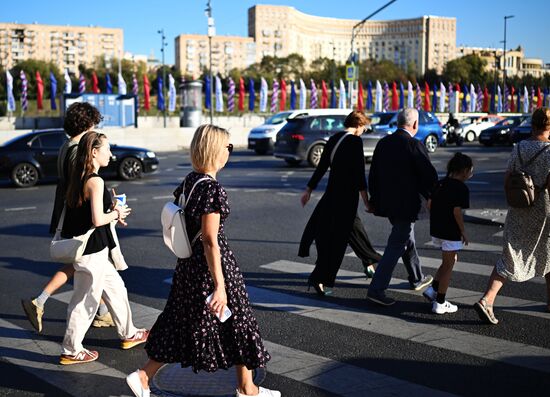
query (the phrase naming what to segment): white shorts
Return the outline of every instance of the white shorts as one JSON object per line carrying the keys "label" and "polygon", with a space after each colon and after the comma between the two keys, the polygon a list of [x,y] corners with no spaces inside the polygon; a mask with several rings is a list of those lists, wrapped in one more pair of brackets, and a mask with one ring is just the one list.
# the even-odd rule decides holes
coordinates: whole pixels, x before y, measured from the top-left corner
{"label": "white shorts", "polygon": [[463,245],[462,241],[455,241],[445,240],[434,237],[432,237],[432,241],[433,243],[436,247],[440,247],[443,251],[458,251],[462,249]]}

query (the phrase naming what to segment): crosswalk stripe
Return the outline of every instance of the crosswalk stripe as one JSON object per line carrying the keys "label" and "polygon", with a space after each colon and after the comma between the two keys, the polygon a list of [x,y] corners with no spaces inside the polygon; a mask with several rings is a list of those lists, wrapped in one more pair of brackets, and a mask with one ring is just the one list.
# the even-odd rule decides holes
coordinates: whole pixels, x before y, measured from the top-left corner
{"label": "crosswalk stripe", "polygon": [[[373,371],[281,345],[265,340],[265,346],[273,357],[267,368],[268,372],[286,377],[334,393],[342,395],[364,396],[375,392],[377,396],[408,396],[413,395],[451,397],[451,394]],[[151,307],[131,302],[132,316],[136,326],[151,328],[161,311]],[[51,296],[56,300],[68,304],[72,295],[72,290]],[[262,299],[272,291],[248,287],[251,297],[258,296]],[[60,346],[54,343],[58,352]]]}
{"label": "crosswalk stripe", "polygon": [[[497,309],[530,316],[550,319],[550,313],[542,311],[546,304],[539,302],[510,297],[504,296],[499,296],[496,301],[496,305]],[[259,266],[262,268],[286,273],[303,275],[305,280],[313,269],[313,265],[303,263],[284,260],[280,260],[272,263]],[[460,303],[466,305],[472,305],[481,297],[482,293],[474,291],[455,288],[449,288],[446,297],[454,303]],[[367,286],[368,284],[363,273],[340,269],[337,282],[345,284]],[[420,296],[420,293],[409,289],[409,284],[407,280],[392,278],[389,290],[410,295]]]}
{"label": "crosswalk stripe", "polygon": [[[461,261],[459,255],[459,259],[453,268],[453,272],[457,272],[462,273],[489,277],[493,269],[494,265],[485,265],[473,263],[465,262]],[[441,259],[422,256],[420,256],[420,260],[422,267],[434,269],[438,269],[441,264]],[[537,278],[534,278],[525,282],[531,283],[540,284],[545,284],[545,280],[541,277]],[[357,255],[353,251],[345,255],[351,257],[357,258]]]}

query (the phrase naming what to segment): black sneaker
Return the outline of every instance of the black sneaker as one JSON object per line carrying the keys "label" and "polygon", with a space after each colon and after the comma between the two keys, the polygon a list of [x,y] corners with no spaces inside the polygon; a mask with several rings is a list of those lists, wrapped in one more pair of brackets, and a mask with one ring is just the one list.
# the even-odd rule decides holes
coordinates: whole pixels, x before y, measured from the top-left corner
{"label": "black sneaker", "polygon": [[377,304],[384,306],[390,306],[394,304],[395,300],[389,297],[382,293],[380,294],[371,293],[367,293],[367,299]]}
{"label": "black sneaker", "polygon": [[433,279],[433,277],[429,275],[428,275],[426,276],[425,276],[419,281],[415,283],[411,283],[411,289],[415,291],[419,291],[428,286],[432,283]]}

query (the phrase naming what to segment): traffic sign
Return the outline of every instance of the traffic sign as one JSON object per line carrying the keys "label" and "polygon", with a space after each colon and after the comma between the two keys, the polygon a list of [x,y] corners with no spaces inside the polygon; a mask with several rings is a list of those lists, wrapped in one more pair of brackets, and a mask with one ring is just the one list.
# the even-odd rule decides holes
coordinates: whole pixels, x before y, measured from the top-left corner
{"label": "traffic sign", "polygon": [[353,81],[357,79],[357,66],[356,66],[353,64],[346,64],[346,80],[349,81]]}

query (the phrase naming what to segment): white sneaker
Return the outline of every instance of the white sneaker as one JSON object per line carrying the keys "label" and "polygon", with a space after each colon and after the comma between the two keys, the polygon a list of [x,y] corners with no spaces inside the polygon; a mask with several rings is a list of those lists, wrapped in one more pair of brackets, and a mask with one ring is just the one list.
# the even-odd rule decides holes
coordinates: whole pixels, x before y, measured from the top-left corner
{"label": "white sneaker", "polygon": [[431,285],[422,293],[422,294],[426,300],[427,300],[430,302],[434,302],[436,299],[437,295],[437,291],[435,291]]}
{"label": "white sneaker", "polygon": [[281,393],[279,391],[267,389],[262,387],[259,387],[259,393],[254,396],[251,396],[243,394],[236,390],[236,397],[281,397]]}
{"label": "white sneaker", "polygon": [[139,376],[139,370],[136,370],[136,371],[132,373],[126,377],[126,381],[128,385],[136,397],[150,397],[150,390],[148,387],[147,389],[143,388],[140,377]]}
{"label": "white sneaker", "polygon": [[436,301],[434,301],[432,305],[432,312],[438,314],[453,313],[457,312],[458,308],[457,306],[452,304],[448,301],[446,301],[442,304],[441,304]]}

